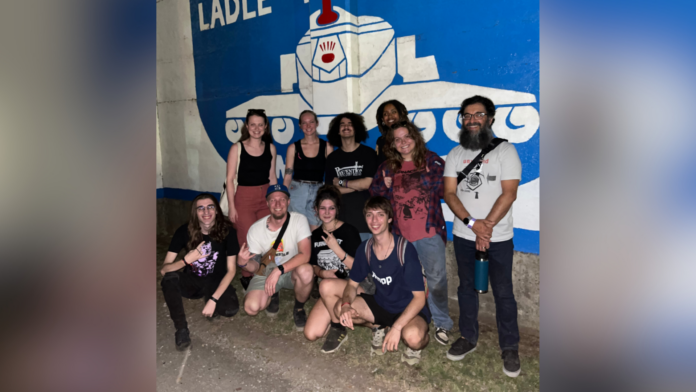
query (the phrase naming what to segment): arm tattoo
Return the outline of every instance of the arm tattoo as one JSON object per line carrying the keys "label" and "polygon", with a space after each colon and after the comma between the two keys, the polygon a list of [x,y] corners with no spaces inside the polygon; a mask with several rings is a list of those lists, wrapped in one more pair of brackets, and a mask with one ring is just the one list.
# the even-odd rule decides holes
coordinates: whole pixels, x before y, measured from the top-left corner
{"label": "arm tattoo", "polygon": [[293,168],[286,168],[285,170],[285,174],[288,175],[293,175],[294,171]]}

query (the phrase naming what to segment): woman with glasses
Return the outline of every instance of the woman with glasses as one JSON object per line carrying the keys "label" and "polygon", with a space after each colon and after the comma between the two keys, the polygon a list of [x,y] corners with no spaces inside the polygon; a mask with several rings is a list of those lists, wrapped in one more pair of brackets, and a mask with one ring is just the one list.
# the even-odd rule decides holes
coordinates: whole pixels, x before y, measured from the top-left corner
{"label": "woman with glasses", "polygon": [[[277,184],[277,177],[275,173],[276,151],[270,131],[268,119],[263,109],[249,109],[239,142],[233,144],[228,154],[227,167],[227,184],[226,194],[228,198],[230,221],[236,225],[238,242],[242,244],[246,243],[247,233],[252,224],[270,213],[266,200],[266,193],[268,186]],[[242,283],[248,283],[252,274],[244,270]]]}
{"label": "woman with glasses", "polygon": [[[161,286],[165,300],[176,329],[175,342],[177,350],[183,350],[191,344],[182,297],[194,299],[203,298],[206,303],[201,313],[206,317],[215,317],[219,315],[232,318],[239,310],[239,303],[234,287],[230,285],[234,277],[236,269],[236,255],[240,251],[235,230],[222,212],[216,197],[207,193],[202,193],[193,200],[189,221],[177,229],[172,239],[161,270],[162,277]],[[182,248],[187,252],[181,259],[175,261]]]}
{"label": "woman with glasses", "polygon": [[286,166],[283,184],[290,190],[290,202],[289,211],[302,213],[308,220],[312,231],[319,227],[320,223],[315,213],[314,202],[318,189],[323,185],[326,162],[326,157],[333,151],[333,147],[324,140],[318,137],[316,130],[318,123],[317,115],[312,110],[304,110],[299,117],[299,123],[305,137],[287,147]]}
{"label": "woman with glasses", "polygon": [[429,291],[428,302],[436,329],[435,338],[440,344],[447,345],[449,341],[449,330],[453,327],[453,322],[449,315],[448,304],[445,247],[447,236],[441,201],[444,195],[443,175],[445,162],[436,154],[428,150],[419,128],[409,121],[393,123],[391,128],[385,135],[384,149],[387,160],[379,166],[370,188],[371,196],[380,195],[390,200],[394,213],[392,232],[405,238],[415,246],[425,273]]}
{"label": "woman with glasses", "polygon": [[382,103],[378,108],[376,114],[376,120],[381,136],[376,140],[377,164],[379,165],[385,161],[386,157],[384,149],[385,135],[392,125],[398,122],[405,121],[409,121],[408,116],[408,111],[404,105],[398,100],[389,100]]}

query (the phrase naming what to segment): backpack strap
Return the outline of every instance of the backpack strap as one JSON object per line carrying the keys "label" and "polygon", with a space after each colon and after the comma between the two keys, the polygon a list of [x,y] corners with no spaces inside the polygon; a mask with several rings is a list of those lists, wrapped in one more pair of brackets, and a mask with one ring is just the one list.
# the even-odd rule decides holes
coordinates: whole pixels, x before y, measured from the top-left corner
{"label": "backpack strap", "polygon": [[367,240],[365,248],[365,254],[368,265],[370,265],[370,261],[372,253],[373,238],[371,236],[371,238]]}

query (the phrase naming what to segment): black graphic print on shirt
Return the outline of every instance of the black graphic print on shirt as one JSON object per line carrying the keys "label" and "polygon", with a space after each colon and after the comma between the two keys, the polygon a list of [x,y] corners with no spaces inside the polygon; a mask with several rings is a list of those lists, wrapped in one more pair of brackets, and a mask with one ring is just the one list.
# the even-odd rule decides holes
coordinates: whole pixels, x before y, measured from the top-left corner
{"label": "black graphic print on shirt", "polygon": [[411,223],[414,221],[423,221],[423,226],[427,217],[430,195],[421,182],[422,169],[407,169],[396,174],[394,178],[394,189],[393,194],[397,207],[395,213],[397,221],[407,224]]}

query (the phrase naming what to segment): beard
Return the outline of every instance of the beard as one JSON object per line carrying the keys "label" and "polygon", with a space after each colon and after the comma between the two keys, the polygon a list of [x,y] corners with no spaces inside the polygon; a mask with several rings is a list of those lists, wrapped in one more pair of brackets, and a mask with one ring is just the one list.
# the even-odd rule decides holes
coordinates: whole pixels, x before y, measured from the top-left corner
{"label": "beard", "polygon": [[475,151],[483,149],[486,146],[492,141],[494,137],[492,129],[490,125],[486,123],[483,123],[480,128],[479,132],[472,134],[463,124],[459,136],[459,143],[464,149]]}
{"label": "beard", "polygon": [[275,212],[271,212],[271,216],[276,220],[280,220],[284,218],[287,214],[287,211],[281,214],[276,215],[276,213]]}

